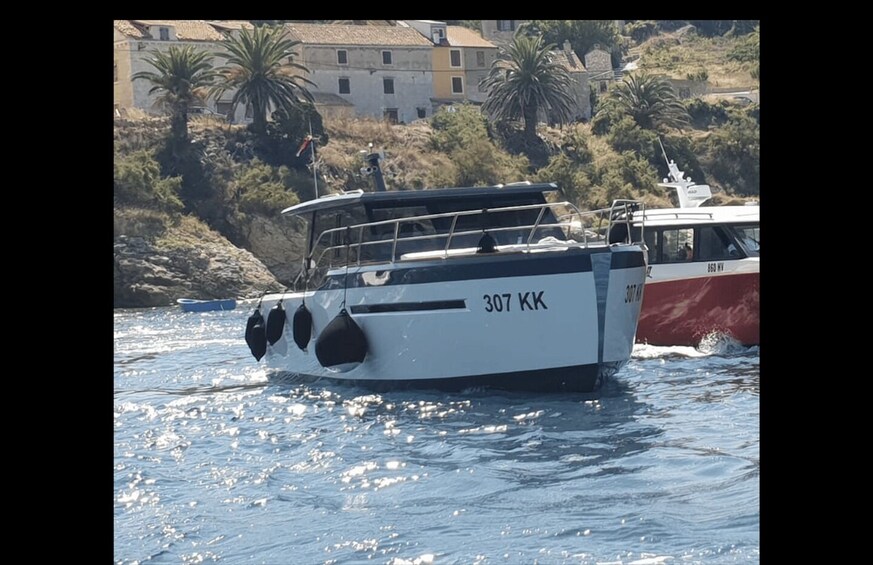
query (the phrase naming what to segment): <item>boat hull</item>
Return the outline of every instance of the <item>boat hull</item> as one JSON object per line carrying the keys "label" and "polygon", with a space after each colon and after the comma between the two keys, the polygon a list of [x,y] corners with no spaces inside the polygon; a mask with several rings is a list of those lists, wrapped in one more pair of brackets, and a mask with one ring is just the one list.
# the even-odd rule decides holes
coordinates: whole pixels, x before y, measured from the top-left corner
{"label": "boat hull", "polygon": [[[348,382],[378,390],[413,388],[456,390],[478,387],[518,390],[594,391],[629,360],[640,310],[645,273],[644,254],[638,245],[598,249],[565,249],[553,252],[504,254],[353,268],[331,272],[321,289],[305,293],[265,296],[260,309],[265,318],[281,297],[289,319],[279,340],[267,348],[266,363],[271,371],[294,374],[304,378]],[[368,351],[363,363],[349,367],[322,367],[314,353],[317,337],[344,305],[366,336]],[[304,301],[312,316],[312,339],[304,352],[298,348],[293,339],[292,314]]]}
{"label": "boat hull", "polygon": [[760,340],[759,321],[759,271],[739,272],[647,282],[636,336],[638,342],[654,345],[674,345],[697,346],[704,337],[715,332],[729,335],[745,346],[758,345]]}

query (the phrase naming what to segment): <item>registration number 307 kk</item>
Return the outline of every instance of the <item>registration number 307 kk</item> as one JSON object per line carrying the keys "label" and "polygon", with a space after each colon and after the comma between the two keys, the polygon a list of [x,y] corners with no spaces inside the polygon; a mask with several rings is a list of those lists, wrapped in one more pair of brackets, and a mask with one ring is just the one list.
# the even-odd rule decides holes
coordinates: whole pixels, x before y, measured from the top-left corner
{"label": "registration number 307 kk", "polygon": [[641,299],[642,295],[643,288],[644,284],[630,284],[632,285],[627,285],[626,290],[625,303],[637,302]]}
{"label": "registration number 307 kk", "polygon": [[548,309],[544,299],[544,291],[531,291],[529,292],[506,293],[496,294],[484,294],[483,299],[486,312],[509,312],[513,310],[513,301],[516,305],[515,310],[526,311],[544,310]]}

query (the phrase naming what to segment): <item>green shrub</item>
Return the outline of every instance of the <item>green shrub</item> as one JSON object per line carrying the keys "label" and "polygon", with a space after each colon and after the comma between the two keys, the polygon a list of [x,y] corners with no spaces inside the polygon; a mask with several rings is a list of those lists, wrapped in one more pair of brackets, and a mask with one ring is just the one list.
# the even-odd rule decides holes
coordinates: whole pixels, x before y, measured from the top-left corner
{"label": "green shrub", "polygon": [[626,115],[614,123],[607,137],[610,144],[617,152],[634,152],[653,164],[656,162],[658,151],[658,136],[654,131],[641,129],[630,116]]}
{"label": "green shrub", "polygon": [[431,139],[431,143],[434,149],[447,153],[460,149],[478,140],[488,140],[488,123],[486,118],[480,111],[478,107],[465,103],[442,108],[431,118],[431,126],[434,130]]}
{"label": "green shrub", "polygon": [[287,171],[277,170],[255,158],[248,166],[240,169],[237,173],[235,183],[239,210],[243,212],[271,216],[278,214],[281,210],[300,202],[297,194],[287,188],[282,181],[289,176]]}
{"label": "green shrub", "polygon": [[714,131],[698,146],[698,153],[702,153],[712,176],[728,190],[744,195],[758,195],[760,188],[760,128],[756,121],[745,113],[736,112],[731,114],[731,119],[725,126]]}
{"label": "green shrub", "polygon": [[657,33],[658,29],[657,23],[653,20],[637,20],[625,25],[625,34],[629,35],[632,39],[638,43],[640,43],[653,36]]}
{"label": "green shrub", "polygon": [[694,128],[705,130],[712,126],[717,126],[726,123],[729,118],[727,109],[728,103],[725,101],[720,101],[716,103],[709,103],[700,98],[693,98],[684,102],[687,111],[691,119],[691,123]]}
{"label": "green shrub", "polygon": [[587,203],[590,196],[591,182],[583,167],[565,152],[552,156],[548,164],[537,172],[535,179],[539,182],[554,182],[563,192],[566,199],[582,207],[587,207]]}
{"label": "green shrub", "polygon": [[115,152],[114,169],[114,195],[119,203],[143,206],[168,212],[180,212],[183,208],[183,204],[179,197],[182,181],[181,177],[160,177],[160,167],[151,150],[139,150],[126,155]]}
{"label": "green shrub", "polygon": [[458,186],[477,186],[520,181],[524,179],[528,161],[523,157],[512,157],[497,148],[488,139],[473,139],[465,145],[454,150],[451,154],[451,160],[457,168],[458,173],[457,182]]}

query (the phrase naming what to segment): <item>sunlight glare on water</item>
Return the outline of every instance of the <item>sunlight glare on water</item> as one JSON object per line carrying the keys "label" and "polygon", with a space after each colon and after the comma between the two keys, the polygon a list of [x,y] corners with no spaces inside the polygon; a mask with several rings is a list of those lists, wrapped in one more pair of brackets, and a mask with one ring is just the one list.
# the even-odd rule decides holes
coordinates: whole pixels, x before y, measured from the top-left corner
{"label": "sunlight glare on water", "polygon": [[242,336],[248,309],[187,315],[173,308],[116,311],[114,397],[115,563],[376,563],[391,564],[548,563],[644,565],[666,563],[759,563],[759,360],[757,348],[687,348],[635,346],[632,361],[596,394],[530,394],[478,391],[453,394],[425,391],[376,394],[354,386],[300,385],[291,379],[272,377],[251,357]]}

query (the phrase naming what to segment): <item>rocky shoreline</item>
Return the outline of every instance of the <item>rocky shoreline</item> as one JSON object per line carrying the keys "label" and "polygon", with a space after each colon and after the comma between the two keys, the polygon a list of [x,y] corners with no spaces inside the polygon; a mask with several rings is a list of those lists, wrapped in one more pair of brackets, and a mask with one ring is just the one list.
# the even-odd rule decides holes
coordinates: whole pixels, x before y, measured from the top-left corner
{"label": "rocky shoreline", "polygon": [[[114,308],[170,306],[179,298],[209,299],[230,298],[241,299],[256,298],[268,291],[280,290],[285,287],[267,267],[249,251],[236,247],[225,238],[192,218],[182,225],[164,226],[161,234],[116,234],[114,241]],[[190,228],[196,222],[196,229]]]}

